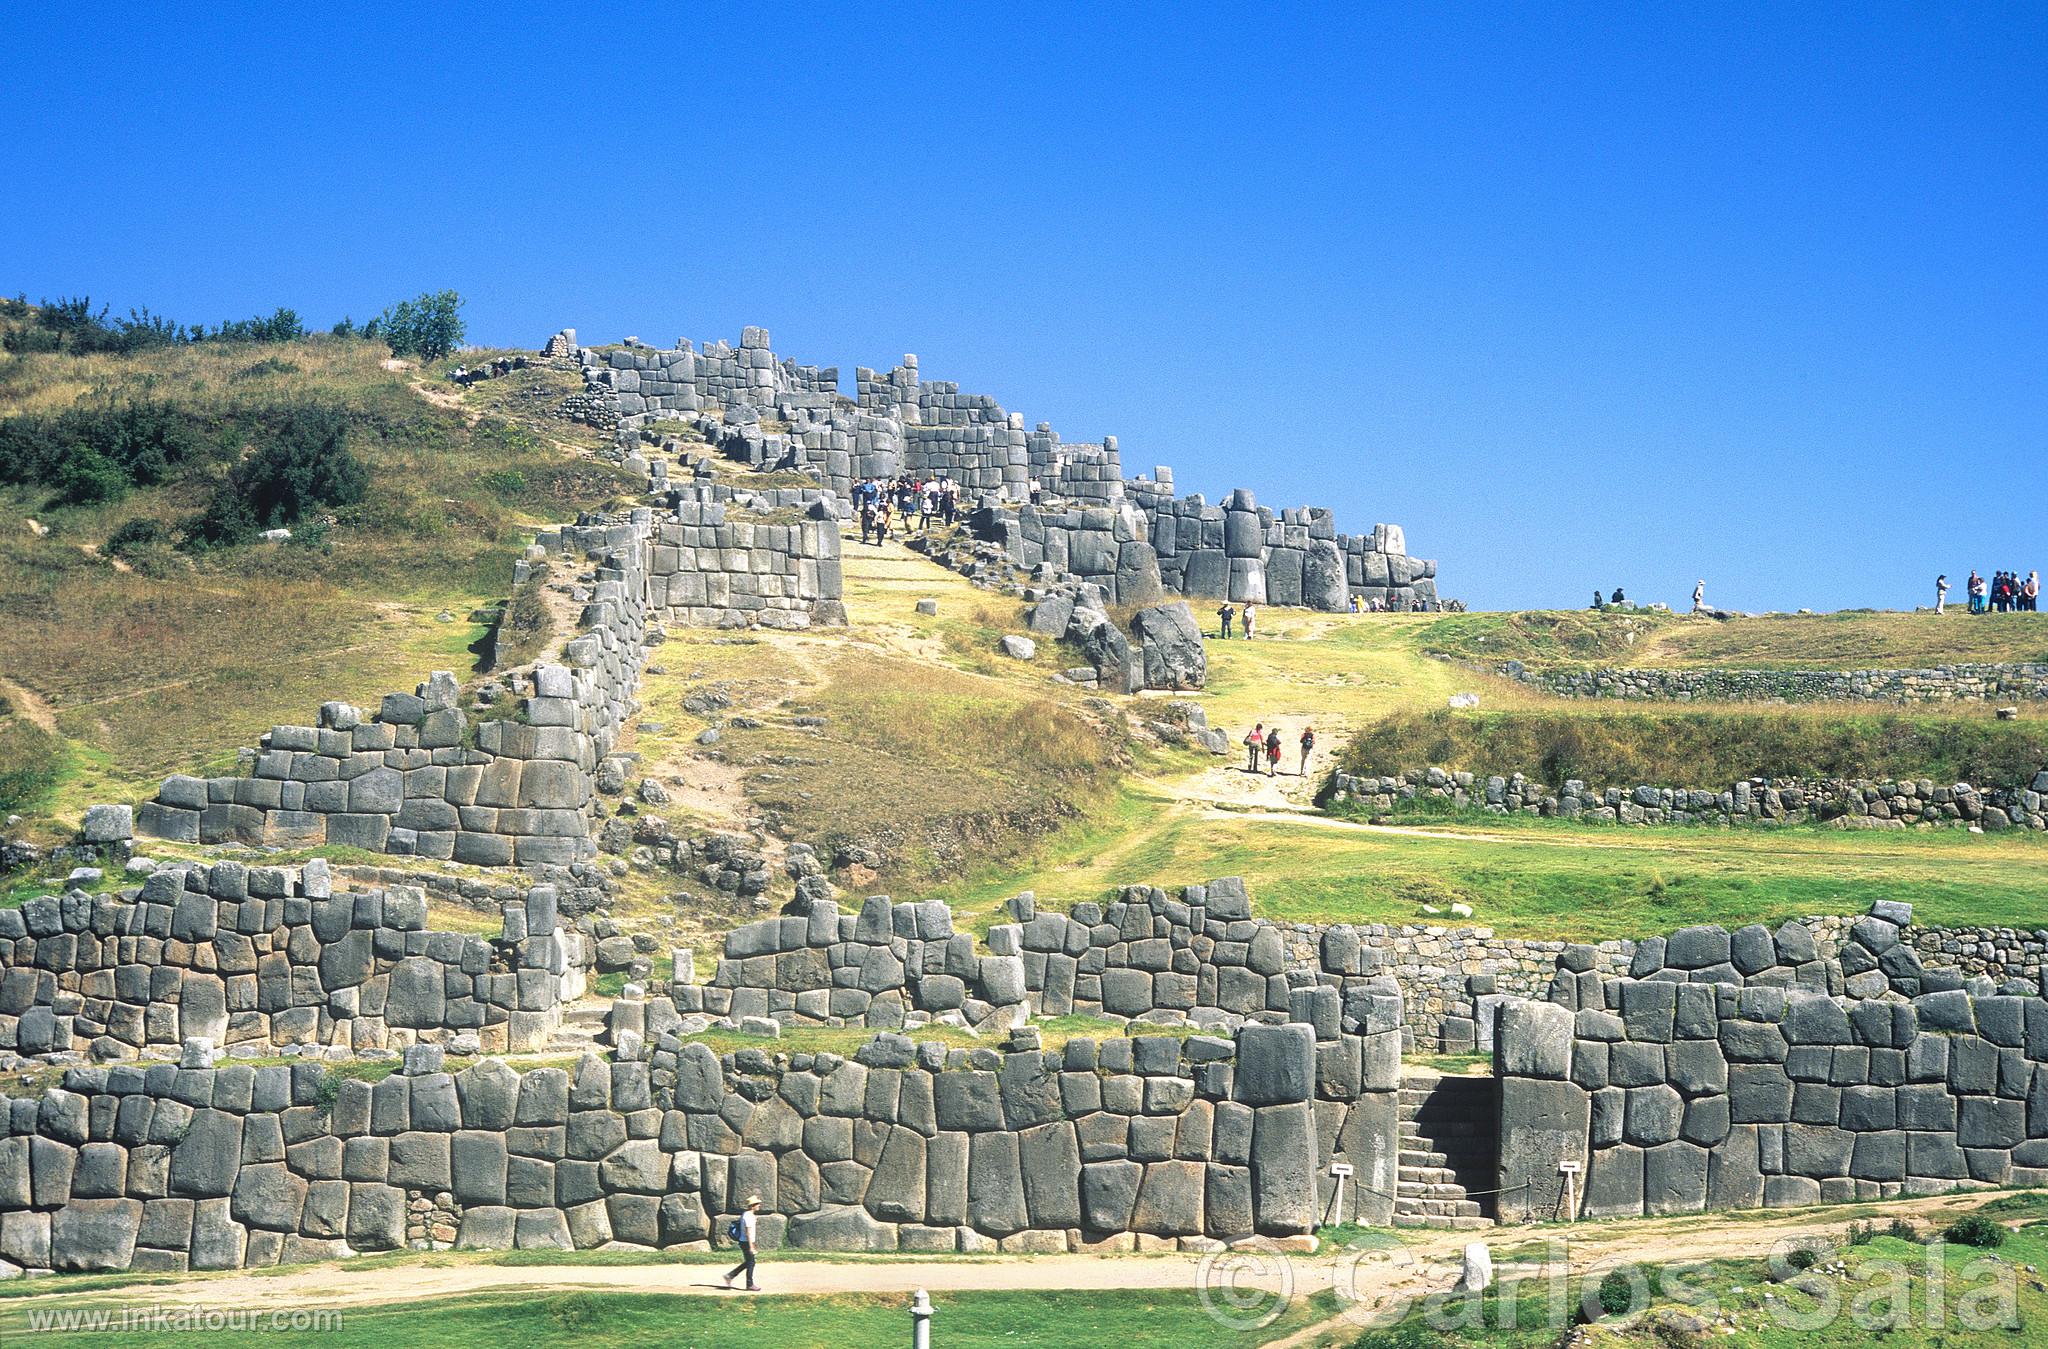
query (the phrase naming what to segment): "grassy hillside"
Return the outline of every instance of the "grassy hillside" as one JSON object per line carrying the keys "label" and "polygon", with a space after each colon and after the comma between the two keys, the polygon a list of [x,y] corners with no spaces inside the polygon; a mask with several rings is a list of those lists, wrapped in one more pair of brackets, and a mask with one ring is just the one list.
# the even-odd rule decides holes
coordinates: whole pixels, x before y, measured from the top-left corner
{"label": "grassy hillside", "polygon": [[1417,639],[1422,650],[1463,661],[1495,663],[1513,660],[1544,669],[1588,668],[1605,665],[1650,668],[1777,668],[1808,669],[1919,668],[1948,663],[2048,662],[2048,624],[2037,614],[1967,614],[1957,607],[1944,614],[1855,611],[1828,614],[1774,615],[1720,621],[1649,612],[1579,610],[1447,615],[1432,621]]}
{"label": "grassy hillside", "polygon": [[[281,343],[172,346],[128,354],[0,354],[0,423],[55,416],[76,407],[155,406],[187,430],[200,452],[115,500],[80,504],[42,483],[0,488],[0,746],[0,809],[64,821],[91,800],[140,797],[166,772],[227,764],[233,751],[279,720],[304,721],[329,697],[365,699],[415,683],[433,669],[473,670],[485,628],[471,618],[478,606],[502,597],[524,531],[614,498],[626,487],[610,468],[574,457],[576,434],[473,413],[423,396],[421,371],[387,369],[380,343],[319,337]],[[345,421],[347,449],[369,470],[363,499],[302,523],[290,543],[182,551],[173,540],[282,419],[303,406],[334,410]],[[109,557],[110,536],[144,537],[138,521],[158,525],[167,538]]]}
{"label": "grassy hillside", "polygon": [[1506,711],[1453,712],[1446,709],[1388,715],[1363,728],[1343,749],[1338,764],[1355,773],[1374,774],[1436,766],[1485,774],[1521,772],[1553,788],[1572,778],[1597,787],[1654,784],[1720,789],[1737,780],[1757,776],[1929,777],[1941,785],[1962,781],[1985,786],[2025,785],[2048,761],[2048,714],[2001,722],[1980,706],[1900,712],[1869,705],[1804,705],[1763,709],[1569,705]]}

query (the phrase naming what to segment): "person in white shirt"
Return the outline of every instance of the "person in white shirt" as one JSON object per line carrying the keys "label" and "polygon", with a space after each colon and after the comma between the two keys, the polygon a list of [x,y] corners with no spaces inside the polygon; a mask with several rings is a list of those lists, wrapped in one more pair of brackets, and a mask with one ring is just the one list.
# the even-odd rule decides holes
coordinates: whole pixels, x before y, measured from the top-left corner
{"label": "person in white shirt", "polygon": [[755,1280],[758,1226],[757,1215],[762,1203],[761,1197],[749,1196],[746,1209],[732,1224],[742,1255],[741,1262],[724,1275],[723,1282],[727,1288],[731,1288],[733,1279],[744,1272],[746,1278],[745,1291],[761,1291]]}

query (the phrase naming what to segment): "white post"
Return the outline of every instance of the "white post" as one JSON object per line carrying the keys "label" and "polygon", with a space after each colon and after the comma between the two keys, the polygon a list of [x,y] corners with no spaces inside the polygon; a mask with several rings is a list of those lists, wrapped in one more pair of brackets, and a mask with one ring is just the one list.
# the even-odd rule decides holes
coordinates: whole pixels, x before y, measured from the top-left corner
{"label": "white post", "polygon": [[930,1321],[934,1311],[925,1289],[917,1289],[910,1309],[913,1320],[913,1349],[930,1349]]}

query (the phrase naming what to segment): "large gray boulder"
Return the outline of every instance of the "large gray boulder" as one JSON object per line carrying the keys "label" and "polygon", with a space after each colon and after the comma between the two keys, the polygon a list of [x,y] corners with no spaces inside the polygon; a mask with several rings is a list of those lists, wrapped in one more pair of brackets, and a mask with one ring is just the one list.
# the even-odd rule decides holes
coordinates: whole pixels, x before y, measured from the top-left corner
{"label": "large gray boulder", "polygon": [[1201,631],[1186,600],[1140,609],[1132,619],[1132,630],[1137,639],[1143,687],[1150,689],[1184,690],[1203,687],[1206,682],[1206,659]]}
{"label": "large gray boulder", "polygon": [[1236,1100],[1255,1107],[1309,1101],[1313,1096],[1315,1084],[1315,1045],[1313,1028],[1303,1022],[1276,1026],[1246,1025],[1237,1036]]}

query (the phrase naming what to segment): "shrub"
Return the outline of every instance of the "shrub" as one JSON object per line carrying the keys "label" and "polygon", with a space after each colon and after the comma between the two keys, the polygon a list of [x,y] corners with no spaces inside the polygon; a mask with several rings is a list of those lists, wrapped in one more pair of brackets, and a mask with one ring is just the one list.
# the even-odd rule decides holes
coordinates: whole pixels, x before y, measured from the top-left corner
{"label": "shrub", "polygon": [[236,467],[216,491],[205,512],[190,526],[189,541],[198,546],[225,546],[246,542],[262,529],[289,526],[316,508],[345,506],[361,500],[368,489],[368,470],[347,448],[348,421],[333,408],[307,406],[292,409],[262,447]]}
{"label": "shrub", "polygon": [[1795,1271],[1807,1271],[1820,1263],[1823,1256],[1823,1250],[1810,1246],[1800,1246],[1789,1251],[1785,1258],[1786,1266]]}
{"label": "shrub", "polygon": [[275,375],[297,373],[300,368],[296,363],[273,357],[267,357],[232,373],[229,380],[237,382]]}
{"label": "shrub", "polygon": [[25,416],[0,420],[0,484],[42,485],[54,489],[61,504],[92,505],[119,500],[132,486],[159,484],[201,453],[203,441],[190,418],[173,407],[146,399],[124,404],[107,403],[71,409],[55,417]]}
{"label": "shrub", "polygon": [[395,356],[414,356],[424,361],[438,360],[456,350],[466,338],[466,327],[460,313],[463,301],[454,290],[426,294],[390,307],[364,330],[365,335],[382,336]]}
{"label": "shrub", "polygon": [[2008,1233],[2000,1223],[1984,1215],[1972,1213],[1957,1220],[1945,1228],[1944,1235],[1947,1240],[1963,1245],[1985,1249],[1995,1248],[2003,1244]]}
{"label": "shrub", "polygon": [[147,518],[138,518],[126,522],[113,531],[104,543],[102,550],[106,555],[125,559],[143,551],[162,545],[170,541],[170,533],[160,521]]}
{"label": "shrub", "polygon": [[1634,1306],[1635,1294],[1635,1283],[1624,1270],[1612,1270],[1602,1279],[1597,1289],[1597,1301],[1603,1315],[1612,1316],[1623,1314]]}

